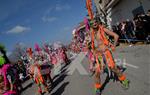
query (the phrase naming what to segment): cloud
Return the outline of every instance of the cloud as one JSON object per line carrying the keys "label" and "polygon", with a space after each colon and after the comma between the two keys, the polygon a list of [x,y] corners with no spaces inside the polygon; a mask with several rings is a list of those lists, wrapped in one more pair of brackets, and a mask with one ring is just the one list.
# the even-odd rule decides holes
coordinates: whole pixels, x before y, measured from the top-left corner
{"label": "cloud", "polygon": [[57,14],[59,12],[69,10],[72,8],[68,5],[67,4],[63,5],[59,4],[61,3],[57,3],[57,4],[49,7],[44,13],[43,17],[42,18],[41,17],[42,21],[47,22],[53,22],[57,20],[58,20],[58,18],[54,16],[51,15],[53,14]]}
{"label": "cloud", "polygon": [[53,7],[49,7],[45,12],[45,16],[46,15],[53,11]]}
{"label": "cloud", "polygon": [[60,30],[59,35],[62,35],[60,34],[65,35],[71,32],[72,31],[72,27],[70,26],[66,26],[64,27]]}
{"label": "cloud", "polygon": [[70,10],[72,8],[70,6],[66,4],[67,5],[64,5],[56,4],[55,9],[57,11]]}
{"label": "cloud", "polygon": [[64,11],[72,9],[71,8],[71,6],[67,4],[63,5],[59,3],[55,4],[57,5],[50,6],[45,12],[45,15],[47,15],[53,12]]}
{"label": "cloud", "polygon": [[64,31],[68,31],[71,30],[71,27],[67,26],[69,27],[64,27],[63,29]]}
{"label": "cloud", "polygon": [[57,20],[59,18],[47,16],[43,16],[42,19],[44,22],[53,22]]}
{"label": "cloud", "polygon": [[61,11],[63,9],[60,5],[56,5],[55,10],[57,11]]}
{"label": "cloud", "polygon": [[6,32],[8,33],[12,33],[16,34],[25,32],[30,30],[30,28],[28,27],[26,27],[18,25],[16,26]]}

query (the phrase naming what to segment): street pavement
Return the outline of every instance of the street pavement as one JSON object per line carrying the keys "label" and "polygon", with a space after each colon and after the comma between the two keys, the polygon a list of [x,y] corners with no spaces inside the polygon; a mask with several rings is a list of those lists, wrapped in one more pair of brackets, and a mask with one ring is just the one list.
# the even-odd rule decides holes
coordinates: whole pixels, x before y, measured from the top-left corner
{"label": "street pavement", "polygon": [[[102,77],[102,83],[107,82],[105,84],[103,91],[102,90],[102,95],[150,95],[150,49],[150,45],[139,45],[137,46],[133,46],[131,47],[127,46],[123,46],[117,47],[116,51],[114,53],[114,57],[118,65],[120,65],[126,68],[126,70],[124,72],[129,80],[130,80],[130,88],[127,90],[123,89],[119,81],[113,81],[111,78],[108,82],[104,81],[106,80],[106,75],[108,74],[103,74]],[[72,64],[62,67],[61,73],[59,76],[55,76],[54,79],[54,86],[52,91],[50,94],[46,93],[43,95],[94,95],[94,79],[89,72],[89,63],[87,58],[86,58],[84,53],[81,53],[76,56],[76,58],[70,63]],[[22,93],[22,95],[37,95],[37,87],[34,83],[33,85],[31,80],[27,80],[23,85],[23,86],[25,89]],[[75,69],[71,68],[73,67],[77,68]]]}

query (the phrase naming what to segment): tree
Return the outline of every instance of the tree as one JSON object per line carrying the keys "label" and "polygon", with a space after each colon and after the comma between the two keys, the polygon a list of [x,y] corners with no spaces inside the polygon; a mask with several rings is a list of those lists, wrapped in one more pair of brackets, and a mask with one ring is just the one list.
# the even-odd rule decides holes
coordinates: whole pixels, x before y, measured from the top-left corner
{"label": "tree", "polygon": [[4,45],[2,44],[0,44],[0,51],[3,55],[4,59],[5,57],[6,63],[10,63],[9,59],[8,58],[6,53],[6,49]]}
{"label": "tree", "polygon": [[26,48],[25,44],[21,43],[17,43],[14,48],[10,56],[9,57],[11,61],[12,62],[16,62],[22,58],[20,57],[26,54]]}

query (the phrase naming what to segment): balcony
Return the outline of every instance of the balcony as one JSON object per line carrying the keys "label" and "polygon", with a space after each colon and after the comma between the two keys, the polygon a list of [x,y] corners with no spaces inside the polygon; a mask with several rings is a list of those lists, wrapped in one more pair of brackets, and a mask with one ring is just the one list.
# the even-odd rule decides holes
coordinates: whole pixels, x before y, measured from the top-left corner
{"label": "balcony", "polygon": [[108,9],[113,7],[114,6],[120,1],[122,0],[99,0],[99,2],[103,10],[107,11]]}

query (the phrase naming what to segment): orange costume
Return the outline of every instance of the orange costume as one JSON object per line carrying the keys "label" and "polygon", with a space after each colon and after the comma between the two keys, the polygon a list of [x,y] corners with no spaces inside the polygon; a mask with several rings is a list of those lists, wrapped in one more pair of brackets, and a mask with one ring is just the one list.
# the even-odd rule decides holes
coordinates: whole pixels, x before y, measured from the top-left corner
{"label": "orange costume", "polygon": [[[106,57],[105,58],[106,63],[110,69],[112,69],[116,68],[116,65],[113,57],[110,49],[114,50],[114,49],[113,45],[112,47],[109,47],[109,43],[110,43],[108,40],[108,39],[105,34],[104,27],[101,25],[99,25],[99,31],[98,29],[99,37],[99,41],[100,39],[99,43],[101,41],[102,44],[99,46],[97,47],[101,49],[102,48],[104,48],[104,50],[100,51],[102,50],[98,51],[96,50],[97,55],[95,56],[97,56],[96,59],[99,59],[100,56],[103,60],[105,59],[102,57]],[[123,74],[119,76],[119,80],[121,81],[125,80],[125,74],[124,76]],[[98,69],[100,69],[99,67]],[[97,61],[98,63],[98,60]]]}
{"label": "orange costume", "polygon": [[[117,68],[113,57],[110,49],[114,50],[113,46],[111,47],[109,47],[110,43],[107,38],[105,34],[105,29],[102,25],[98,25],[96,30],[93,28],[91,28],[91,44],[92,50],[94,54],[94,55],[96,58],[96,63],[95,78],[96,82],[95,83],[96,94],[98,90],[98,93],[100,93],[99,90],[102,86],[101,82],[100,81],[100,73],[103,68],[102,64],[101,63],[105,60],[106,65],[108,65],[109,69],[115,73],[116,74],[117,74],[119,80],[123,83],[125,83],[125,85],[129,82],[127,81],[126,80],[125,74],[124,76],[121,71]],[[94,15],[92,11],[92,1],[90,0],[86,0],[86,4],[89,16],[91,21],[94,20]],[[95,38],[97,42],[95,45]],[[97,45],[96,47],[94,46]]]}

